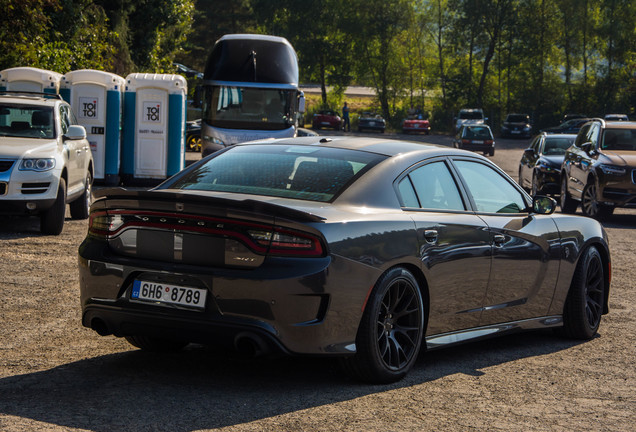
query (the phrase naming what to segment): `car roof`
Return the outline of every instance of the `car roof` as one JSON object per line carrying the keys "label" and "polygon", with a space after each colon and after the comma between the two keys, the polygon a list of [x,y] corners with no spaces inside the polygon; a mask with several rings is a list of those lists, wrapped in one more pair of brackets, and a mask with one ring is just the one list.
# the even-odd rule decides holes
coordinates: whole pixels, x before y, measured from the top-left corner
{"label": "car roof", "polygon": [[60,103],[66,103],[57,95],[45,96],[41,94],[33,93],[9,92],[7,93],[0,93],[0,102],[17,103],[24,105],[29,105],[38,106],[47,105],[54,106]]}
{"label": "car roof", "polygon": [[618,129],[636,129],[636,122],[632,121],[606,121],[605,124],[606,122],[605,128]]}
{"label": "car roof", "polygon": [[407,153],[418,152],[430,153],[431,157],[442,154],[446,155],[451,154],[468,154],[465,151],[446,146],[427,143],[376,138],[336,136],[310,136],[306,137],[287,138],[272,140],[254,141],[236,144],[236,146],[283,144],[289,145],[316,146],[363,151],[389,156],[394,156]]}

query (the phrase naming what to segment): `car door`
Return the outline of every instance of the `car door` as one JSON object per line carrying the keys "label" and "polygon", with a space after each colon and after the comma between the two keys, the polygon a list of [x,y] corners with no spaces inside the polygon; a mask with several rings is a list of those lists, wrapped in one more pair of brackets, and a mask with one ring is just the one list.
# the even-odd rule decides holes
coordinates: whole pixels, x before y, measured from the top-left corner
{"label": "car door", "polygon": [[472,212],[467,210],[465,195],[461,194],[457,183],[450,171],[447,160],[439,159],[416,167],[398,181],[398,187],[404,210],[408,211],[415,223],[422,268],[428,283],[430,298],[430,315],[428,319],[427,335],[437,334],[478,326],[490,273],[491,259],[491,241],[487,224]]}
{"label": "car door", "polygon": [[583,147],[589,142],[592,149],[596,149],[600,126],[596,123],[592,123],[583,127],[577,136],[575,143],[566,153],[564,164],[565,170],[564,174],[568,175],[568,191],[575,198],[580,199],[583,193],[583,189],[587,183],[587,179],[593,163],[593,157]]}
{"label": "car door", "polygon": [[488,226],[492,247],[492,263],[489,281],[479,325],[486,325],[523,320],[528,318],[547,315],[558,277],[560,254],[560,238],[554,222],[550,216],[533,214],[528,211],[529,201],[526,196],[508,177],[491,165],[481,161],[456,159],[454,163],[467,190],[472,204],[477,214]]}
{"label": "car door", "polygon": [[536,136],[529,146],[524,152],[521,159],[520,166],[519,179],[518,183],[523,187],[531,188],[532,173],[537,161],[542,136]]}
{"label": "car door", "polygon": [[70,111],[66,105],[59,105],[59,117],[61,129],[61,138],[63,141],[63,145],[68,158],[67,165],[67,191],[76,189],[82,180],[81,175],[80,177],[82,156],[81,143],[76,140],[70,140],[63,137],[68,131],[71,122]]}

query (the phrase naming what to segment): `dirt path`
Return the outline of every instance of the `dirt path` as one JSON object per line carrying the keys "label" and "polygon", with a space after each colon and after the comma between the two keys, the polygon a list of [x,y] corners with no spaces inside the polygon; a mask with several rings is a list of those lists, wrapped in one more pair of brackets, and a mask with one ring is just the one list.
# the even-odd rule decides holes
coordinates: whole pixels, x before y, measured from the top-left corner
{"label": "dirt path", "polygon": [[[406,380],[390,386],[359,385],[340,375],[332,361],[309,359],[248,360],[218,353],[208,347],[192,346],[183,353],[171,355],[151,355],[132,349],[124,340],[100,336],[80,325],[77,265],[77,248],[86,232],[87,222],[68,220],[60,237],[40,236],[35,220],[0,219],[0,431],[188,431],[217,429],[231,431],[447,431],[490,430],[512,431],[633,430],[636,419],[636,302],[634,252],[636,248],[636,211],[619,211],[606,226],[610,237],[613,263],[613,276],[609,315],[604,316],[598,337],[584,344],[562,339],[549,332],[532,332],[430,353],[422,356]],[[525,143],[502,142],[493,160],[513,175]],[[430,141],[447,139],[433,136]]]}

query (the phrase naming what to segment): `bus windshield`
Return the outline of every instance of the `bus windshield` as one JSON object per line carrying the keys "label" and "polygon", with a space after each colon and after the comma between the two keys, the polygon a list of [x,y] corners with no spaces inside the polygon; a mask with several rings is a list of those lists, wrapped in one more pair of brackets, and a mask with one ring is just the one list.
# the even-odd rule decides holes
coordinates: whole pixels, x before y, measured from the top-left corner
{"label": "bus windshield", "polygon": [[287,129],[295,123],[290,113],[295,112],[295,107],[297,91],[289,89],[280,89],[245,87],[221,86],[206,86],[205,102],[203,117],[206,123],[215,127],[231,129],[274,130]]}

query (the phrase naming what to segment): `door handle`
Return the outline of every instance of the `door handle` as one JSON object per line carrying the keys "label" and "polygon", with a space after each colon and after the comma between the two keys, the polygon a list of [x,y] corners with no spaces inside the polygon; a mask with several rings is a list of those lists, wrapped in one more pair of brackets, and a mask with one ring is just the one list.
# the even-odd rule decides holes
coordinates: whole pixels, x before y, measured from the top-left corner
{"label": "door handle", "polygon": [[505,242],[505,236],[502,234],[495,234],[493,237],[494,244],[497,246],[500,246],[504,244]]}
{"label": "door handle", "polygon": [[426,242],[432,244],[436,243],[438,238],[438,231],[436,230],[425,230],[424,233],[424,237]]}

